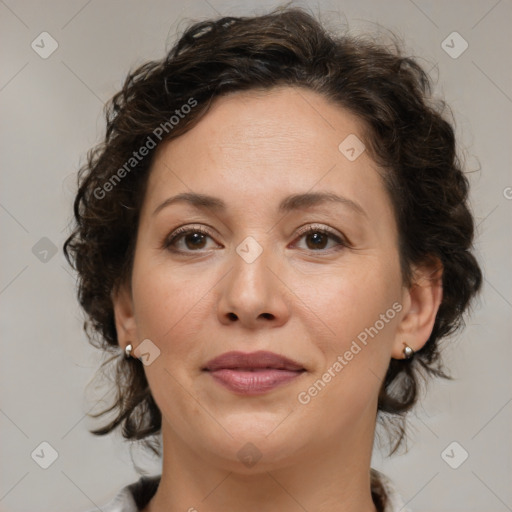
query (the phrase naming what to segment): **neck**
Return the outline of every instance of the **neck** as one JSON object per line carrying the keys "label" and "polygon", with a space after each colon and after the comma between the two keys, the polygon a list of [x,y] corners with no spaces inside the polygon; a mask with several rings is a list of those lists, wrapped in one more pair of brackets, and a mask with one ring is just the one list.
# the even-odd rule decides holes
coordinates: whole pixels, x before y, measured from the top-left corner
{"label": "neck", "polygon": [[306,510],[318,512],[331,512],[338,509],[347,512],[378,512],[371,495],[370,466],[375,424],[352,430],[353,436],[335,441],[331,440],[309,446],[287,460],[264,462],[264,456],[251,468],[237,471],[222,461],[195,451],[176,437],[169,425],[163,420],[162,429],[164,454],[161,480],[157,492],[143,512],[218,512],[228,510],[243,510],[247,512],[302,512]]}

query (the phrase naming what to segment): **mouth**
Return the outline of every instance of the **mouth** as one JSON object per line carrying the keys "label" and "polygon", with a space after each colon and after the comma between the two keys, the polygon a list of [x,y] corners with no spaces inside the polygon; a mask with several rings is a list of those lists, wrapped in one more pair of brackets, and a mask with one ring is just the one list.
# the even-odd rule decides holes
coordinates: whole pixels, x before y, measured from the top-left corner
{"label": "mouth", "polygon": [[302,365],[288,358],[270,352],[261,351],[248,354],[240,352],[228,352],[210,361],[202,370],[209,373],[215,381],[234,393],[240,395],[257,395],[265,393],[277,387],[294,380],[307,370]]}

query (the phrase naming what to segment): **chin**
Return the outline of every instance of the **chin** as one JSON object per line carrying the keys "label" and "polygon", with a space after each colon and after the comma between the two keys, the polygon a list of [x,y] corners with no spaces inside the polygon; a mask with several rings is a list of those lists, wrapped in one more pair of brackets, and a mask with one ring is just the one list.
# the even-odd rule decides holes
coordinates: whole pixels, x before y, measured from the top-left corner
{"label": "chin", "polygon": [[258,421],[253,416],[252,421],[246,418],[245,423],[236,425],[223,423],[223,425],[232,437],[227,434],[221,439],[217,437],[206,445],[212,457],[222,459],[216,462],[227,470],[248,475],[287,467],[297,463],[301,449],[307,442],[288,430],[282,425],[276,428],[283,420],[282,416],[278,422],[274,421],[270,423]]}

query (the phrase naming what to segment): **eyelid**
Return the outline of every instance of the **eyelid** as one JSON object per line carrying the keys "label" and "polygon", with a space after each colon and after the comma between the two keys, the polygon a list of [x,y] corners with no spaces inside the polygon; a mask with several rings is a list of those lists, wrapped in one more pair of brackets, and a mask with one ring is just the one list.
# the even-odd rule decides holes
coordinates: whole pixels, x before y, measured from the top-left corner
{"label": "eyelid", "polygon": [[[172,230],[170,234],[165,236],[163,241],[161,245],[163,249],[169,248],[172,243],[182,236],[192,232],[196,233],[200,233],[213,238],[211,233],[208,229],[201,225],[184,225]],[[192,250],[187,252],[193,252]]]}
{"label": "eyelid", "polygon": [[318,231],[325,232],[338,238],[343,241],[348,243],[348,241],[344,235],[330,227],[322,224],[311,223],[299,228],[296,235],[301,236],[308,233],[312,231]]}
{"label": "eyelid", "polygon": [[328,255],[339,250],[353,248],[352,244],[345,235],[330,227],[322,224],[312,223],[298,229],[297,235],[295,239],[299,239],[310,233],[317,233],[319,232],[328,235],[338,243],[338,247],[322,250],[309,250],[309,252],[318,253],[319,256],[324,255]]}

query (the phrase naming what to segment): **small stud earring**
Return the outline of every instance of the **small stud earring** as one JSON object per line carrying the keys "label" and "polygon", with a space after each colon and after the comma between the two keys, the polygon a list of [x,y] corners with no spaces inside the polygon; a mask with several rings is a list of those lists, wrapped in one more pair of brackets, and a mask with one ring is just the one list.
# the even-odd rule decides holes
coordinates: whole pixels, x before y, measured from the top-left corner
{"label": "small stud earring", "polygon": [[128,344],[125,349],[125,356],[128,360],[131,356],[131,353],[133,348],[132,344]]}
{"label": "small stud earring", "polygon": [[406,344],[404,344],[403,354],[405,359],[411,359],[413,356],[415,352],[411,347]]}

